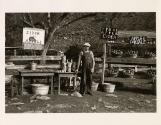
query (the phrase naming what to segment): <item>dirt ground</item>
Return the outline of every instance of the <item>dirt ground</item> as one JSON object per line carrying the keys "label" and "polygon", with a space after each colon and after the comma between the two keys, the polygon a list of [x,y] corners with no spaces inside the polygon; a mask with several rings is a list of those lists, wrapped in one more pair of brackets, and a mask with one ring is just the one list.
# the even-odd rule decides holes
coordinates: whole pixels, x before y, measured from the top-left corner
{"label": "dirt ground", "polygon": [[6,109],[6,113],[95,113],[93,112],[100,113],[115,113],[113,112],[121,113],[119,112],[125,113],[129,113],[138,112],[143,113],[152,112],[156,112],[156,95],[152,93],[151,89],[151,85],[147,84],[149,85],[127,85],[125,86],[120,88],[116,88],[115,92],[111,94],[104,92],[98,91],[94,92],[93,96],[89,95],[86,95],[82,97],[74,97],[70,95],[72,93],[62,92],[64,94],[60,95],[51,95],[43,96],[46,98],[42,99],[32,98],[34,97],[33,95],[17,96],[13,98],[6,97],[6,103],[5,105]]}
{"label": "dirt ground", "polygon": [[[152,88],[152,84],[140,84],[134,83],[136,84],[126,83],[122,84],[120,83],[116,83],[116,88],[114,92],[115,93],[110,94],[105,92],[102,92],[99,88],[98,91],[94,92],[93,96],[89,95],[86,95],[82,97],[75,97],[71,96],[71,92],[61,91],[62,95],[57,95],[57,92],[55,91],[54,95],[48,95],[44,97],[40,98],[42,97],[37,98],[32,94],[21,96],[16,96],[12,98],[8,97],[6,93],[5,105],[5,109],[6,113],[91,113],[95,112],[100,113],[105,113],[103,112],[111,113],[118,112],[116,113],[124,112],[122,113],[137,112],[143,113],[152,112],[156,112],[157,108],[156,106],[157,100],[156,94],[154,94]],[[12,74],[14,73],[10,72],[8,72]]]}

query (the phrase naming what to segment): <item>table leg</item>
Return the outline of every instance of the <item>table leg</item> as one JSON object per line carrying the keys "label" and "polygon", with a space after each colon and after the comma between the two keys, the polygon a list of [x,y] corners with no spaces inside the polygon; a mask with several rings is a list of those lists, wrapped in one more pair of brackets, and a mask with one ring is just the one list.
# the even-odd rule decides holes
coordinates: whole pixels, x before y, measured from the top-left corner
{"label": "table leg", "polygon": [[21,95],[23,95],[24,85],[24,77],[22,75],[21,82]]}
{"label": "table leg", "polygon": [[13,77],[11,77],[11,97],[15,96],[14,95],[14,90],[13,81]]}
{"label": "table leg", "polygon": [[51,76],[51,95],[53,95],[53,76]]}
{"label": "table leg", "polygon": [[69,87],[73,85],[71,85],[72,79],[72,77],[69,77],[70,81],[69,83]]}
{"label": "table leg", "polygon": [[58,96],[60,93],[60,76],[58,76]]}
{"label": "table leg", "polygon": [[[47,82],[49,85],[50,80],[49,82],[49,77],[47,77]],[[51,79],[52,79],[52,78],[51,77]]]}
{"label": "table leg", "polygon": [[73,84],[74,90],[75,92],[76,80],[76,76],[74,76],[74,80]]}

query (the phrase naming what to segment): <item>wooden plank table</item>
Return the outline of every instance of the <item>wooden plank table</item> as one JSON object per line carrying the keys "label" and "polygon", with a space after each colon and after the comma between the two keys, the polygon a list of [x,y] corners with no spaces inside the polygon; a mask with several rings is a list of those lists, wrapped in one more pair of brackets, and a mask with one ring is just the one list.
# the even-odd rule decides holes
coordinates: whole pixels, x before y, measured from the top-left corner
{"label": "wooden plank table", "polygon": [[49,69],[41,69],[33,70],[25,69],[21,69],[23,70],[18,70],[19,73],[21,77],[21,95],[23,95],[24,87],[24,77],[40,77],[38,76],[43,77],[50,77],[51,79],[51,91],[50,89],[52,95],[53,93],[53,77],[55,73],[54,74],[55,70]]}
{"label": "wooden plank table", "polygon": [[58,95],[60,95],[60,79],[64,77],[65,78],[70,78],[70,82],[71,82],[71,78],[74,78],[73,86],[75,91],[76,80],[76,76],[77,76],[75,72],[56,72],[54,73],[58,74]]}

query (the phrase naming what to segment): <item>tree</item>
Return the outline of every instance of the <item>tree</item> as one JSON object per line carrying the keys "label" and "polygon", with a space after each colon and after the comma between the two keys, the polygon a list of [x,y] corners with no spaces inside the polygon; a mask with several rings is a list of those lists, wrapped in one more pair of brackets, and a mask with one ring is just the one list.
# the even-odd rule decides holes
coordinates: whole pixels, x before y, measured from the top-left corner
{"label": "tree", "polygon": [[50,13],[43,15],[46,16],[46,21],[43,21],[36,23],[35,24],[32,18],[32,14],[30,13],[28,13],[23,15],[23,22],[29,26],[34,28],[35,27],[40,27],[45,29],[46,31],[46,36],[45,40],[46,40],[42,54],[42,64],[45,64],[45,59],[47,51],[51,43],[52,43],[55,32],[59,30],[59,29],[67,26],[79,20],[90,17],[96,15],[95,13],[89,13],[91,14],[86,13],[88,14],[79,13],[75,16],[71,16],[74,14],[70,13],[63,13],[59,14],[55,13]]}
{"label": "tree", "polygon": [[[92,49],[100,49],[99,45],[101,44],[100,36],[101,28],[106,26],[110,26],[118,28],[120,30],[140,30],[155,31],[155,22],[156,22],[155,18],[155,13],[114,13],[108,12],[110,13],[6,13],[5,29],[6,41],[5,45],[8,46],[21,46],[22,42],[22,31],[23,27],[32,27],[45,29],[46,32],[45,37],[45,44],[44,49],[42,53],[42,59],[45,60],[45,58],[47,51],[49,47],[55,47],[54,45],[59,46],[58,50],[62,47],[67,46],[67,48],[74,45],[75,44],[81,45],[84,41],[90,42],[94,48]],[[69,39],[65,40],[64,41],[64,36],[68,37]],[[70,42],[70,37],[72,40],[72,42]],[[66,43],[64,44],[61,43]],[[57,41],[57,45],[56,44]]]}

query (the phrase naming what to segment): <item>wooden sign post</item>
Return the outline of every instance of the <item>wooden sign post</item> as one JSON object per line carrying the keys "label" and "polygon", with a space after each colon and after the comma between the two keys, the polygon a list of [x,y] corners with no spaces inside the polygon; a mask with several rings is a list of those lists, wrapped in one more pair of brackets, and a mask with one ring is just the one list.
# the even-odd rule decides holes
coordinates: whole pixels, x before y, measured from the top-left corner
{"label": "wooden sign post", "polygon": [[[103,48],[103,59],[102,74],[102,81],[101,82],[103,85],[104,81],[105,74],[106,64],[106,58],[107,54],[106,56],[107,48],[108,45],[108,56],[111,56],[111,45],[108,43],[114,43],[115,41],[118,37],[118,32],[117,28],[114,28],[107,27],[103,28],[101,32],[102,36],[102,39],[106,39],[108,41],[104,43]],[[111,67],[110,63],[108,66],[109,67]]]}
{"label": "wooden sign post", "polygon": [[104,82],[104,78],[106,65],[106,43],[104,43],[103,48],[103,61],[102,74],[102,83],[101,81],[102,85]]}

